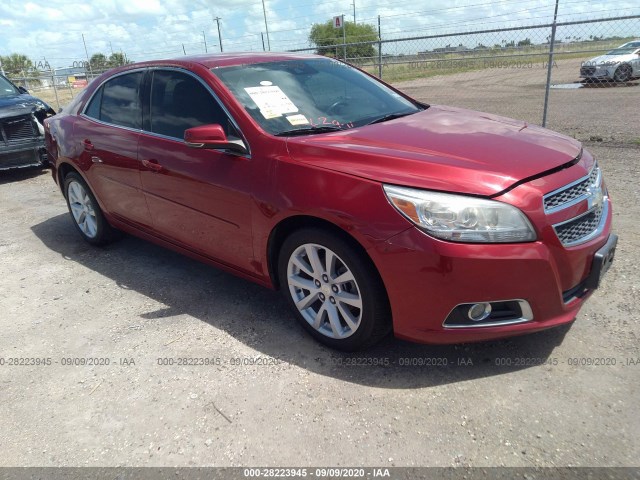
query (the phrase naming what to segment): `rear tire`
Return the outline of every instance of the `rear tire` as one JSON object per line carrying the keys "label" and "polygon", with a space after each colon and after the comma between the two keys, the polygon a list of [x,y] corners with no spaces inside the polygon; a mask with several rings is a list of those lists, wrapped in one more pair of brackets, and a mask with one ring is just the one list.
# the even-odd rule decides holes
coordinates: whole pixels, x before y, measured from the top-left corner
{"label": "rear tire", "polygon": [[75,172],[71,172],[64,177],[64,193],[66,198],[69,211],[74,225],[85,241],[93,245],[101,246],[111,242],[115,237],[115,232],[105,219],[103,214],[95,197],[82,177]]}
{"label": "rear tire", "polygon": [[345,351],[355,351],[374,344],[386,336],[391,330],[391,315],[386,291],[378,273],[369,259],[341,237],[321,229],[309,228],[294,232],[283,243],[279,256],[278,273],[281,288],[298,321],[316,340],[332,348]]}

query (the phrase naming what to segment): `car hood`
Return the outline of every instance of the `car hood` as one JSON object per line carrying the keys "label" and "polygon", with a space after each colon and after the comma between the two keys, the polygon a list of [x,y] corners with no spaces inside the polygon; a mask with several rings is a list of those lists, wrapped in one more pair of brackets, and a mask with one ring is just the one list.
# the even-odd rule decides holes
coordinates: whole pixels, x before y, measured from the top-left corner
{"label": "car hood", "polygon": [[581,144],[573,139],[536,126],[494,115],[450,107],[432,106],[426,110],[406,117],[381,123],[333,133],[288,138],[287,144],[292,160],[381,182],[428,189],[489,196],[499,193],[517,182],[561,166],[573,160],[580,154]]}
{"label": "car hood", "polygon": [[639,58],[633,54],[628,54],[626,55],[602,55],[591,59],[584,64],[594,66],[605,64],[611,64],[611,65],[633,60]]}
{"label": "car hood", "polygon": [[50,106],[41,100],[28,94],[22,94],[20,95],[14,95],[6,97],[0,97],[0,118],[14,117],[31,113],[36,113],[41,112],[44,114],[51,114],[53,111]]}

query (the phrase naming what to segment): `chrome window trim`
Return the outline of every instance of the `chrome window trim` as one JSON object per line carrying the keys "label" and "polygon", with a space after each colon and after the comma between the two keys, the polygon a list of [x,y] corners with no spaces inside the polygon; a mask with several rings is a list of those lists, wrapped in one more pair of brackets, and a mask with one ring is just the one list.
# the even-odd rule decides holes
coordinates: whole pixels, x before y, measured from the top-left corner
{"label": "chrome window trim", "polygon": [[546,194],[543,197],[543,207],[546,214],[551,214],[575,205],[588,198],[590,195],[584,194],[574,199],[551,208],[545,208],[545,202],[547,198],[561,193],[572,188],[589,179],[593,173],[594,169],[598,169],[596,181],[596,185],[601,185],[602,181],[602,172],[596,161],[588,174],[582,177],[577,180]]}
{"label": "chrome window trim", "polygon": [[241,139],[244,143],[248,151],[246,154],[242,154],[234,153],[234,155],[245,157],[251,159],[251,150],[250,145],[236,121],[214,91],[197,75],[183,68],[175,67],[154,66],[133,69],[118,73],[103,80],[97,88],[92,93],[89,99],[88,99],[79,115],[91,121],[97,122],[102,125],[113,127],[136,133],[142,133],[167,140],[175,141],[184,145],[184,140],[177,137],[171,137],[146,130],[143,128],[137,129],[123,126],[103,121],[87,115],[85,113],[89,105],[99,90],[109,81],[114,78],[124,75],[139,72],[144,72],[155,70],[171,70],[189,74],[201,83],[207,90],[229,118],[236,129],[241,134]]}
{"label": "chrome window trim", "polygon": [[[505,326],[518,324],[528,322],[533,320],[534,316],[529,302],[523,299],[510,299],[506,300],[498,300],[471,302],[466,302],[458,304],[452,308],[445,318],[441,326],[446,329],[460,329],[481,328]],[[456,308],[466,305],[472,305],[478,303],[500,303],[502,302],[517,302],[521,308],[522,316],[516,319],[494,322],[485,323],[481,322],[471,325],[447,325],[446,321]]]}
{"label": "chrome window trim", "polygon": [[[244,143],[247,150],[247,154],[240,154],[236,153],[235,155],[251,158],[251,150],[250,145],[235,119],[215,92],[202,78],[187,69],[171,66],[154,66],[148,67],[148,71],[175,71],[187,74],[191,76],[203,85],[228,117],[240,135],[241,139]],[[177,137],[172,137],[165,135],[142,129],[143,133],[160,138],[177,141],[184,144],[184,140]],[[153,87],[153,80],[150,84],[150,94]],[[151,102],[151,95],[149,95],[149,102]]]}
{"label": "chrome window trim", "polygon": [[609,211],[609,198],[607,194],[603,195],[602,212],[598,225],[594,231],[587,235],[575,241],[567,243],[562,242],[558,236],[556,228],[579,219],[591,213],[598,208],[597,206],[577,216],[562,222],[553,225],[554,231],[558,239],[561,243],[563,247],[570,247],[577,246],[592,240],[600,235],[604,230]]}

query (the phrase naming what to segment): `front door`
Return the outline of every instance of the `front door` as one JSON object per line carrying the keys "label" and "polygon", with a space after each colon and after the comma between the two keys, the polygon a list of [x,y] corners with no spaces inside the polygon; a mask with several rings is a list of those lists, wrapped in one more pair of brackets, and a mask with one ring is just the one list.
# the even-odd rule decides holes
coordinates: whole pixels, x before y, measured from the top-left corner
{"label": "front door", "polygon": [[226,113],[205,85],[196,76],[176,69],[154,70],[151,85],[149,120],[139,141],[138,156],[142,164],[141,180],[155,229],[162,237],[196,252],[251,273],[253,256],[251,224],[251,208],[252,160],[247,156],[239,156],[219,151],[188,147],[183,140],[185,129],[206,124],[221,124],[231,140],[238,134]]}

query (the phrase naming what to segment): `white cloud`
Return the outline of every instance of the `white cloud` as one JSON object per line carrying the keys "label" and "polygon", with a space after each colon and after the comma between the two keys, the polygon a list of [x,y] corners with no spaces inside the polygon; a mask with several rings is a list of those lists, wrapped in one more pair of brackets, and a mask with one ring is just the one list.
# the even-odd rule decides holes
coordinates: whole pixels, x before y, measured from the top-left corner
{"label": "white cloud", "polygon": [[[0,54],[5,55],[15,52],[27,54],[34,60],[46,57],[53,66],[66,66],[75,60],[86,59],[82,39],[84,33],[89,54],[122,50],[132,59],[141,60],[182,55],[183,45],[188,54],[204,53],[203,30],[206,37],[209,52],[218,50],[218,35],[214,17],[219,16],[224,50],[262,50],[261,33],[265,32],[262,0],[240,0],[214,5],[210,0],[194,0],[188,3],[181,0],[49,0],[45,5],[29,1],[17,7],[6,2],[0,3]],[[439,32],[472,30],[549,21],[553,6],[552,0],[413,0],[265,0],[272,49],[302,48],[308,46],[308,33],[312,23],[325,21],[342,13],[351,22],[353,13],[351,3],[355,1],[357,21],[377,24],[377,15],[382,15],[382,30],[384,38],[435,34]],[[618,2],[614,5],[603,1],[594,3],[587,0],[560,0],[561,21],[579,15],[593,17],[640,13],[638,2],[631,0]]]}

